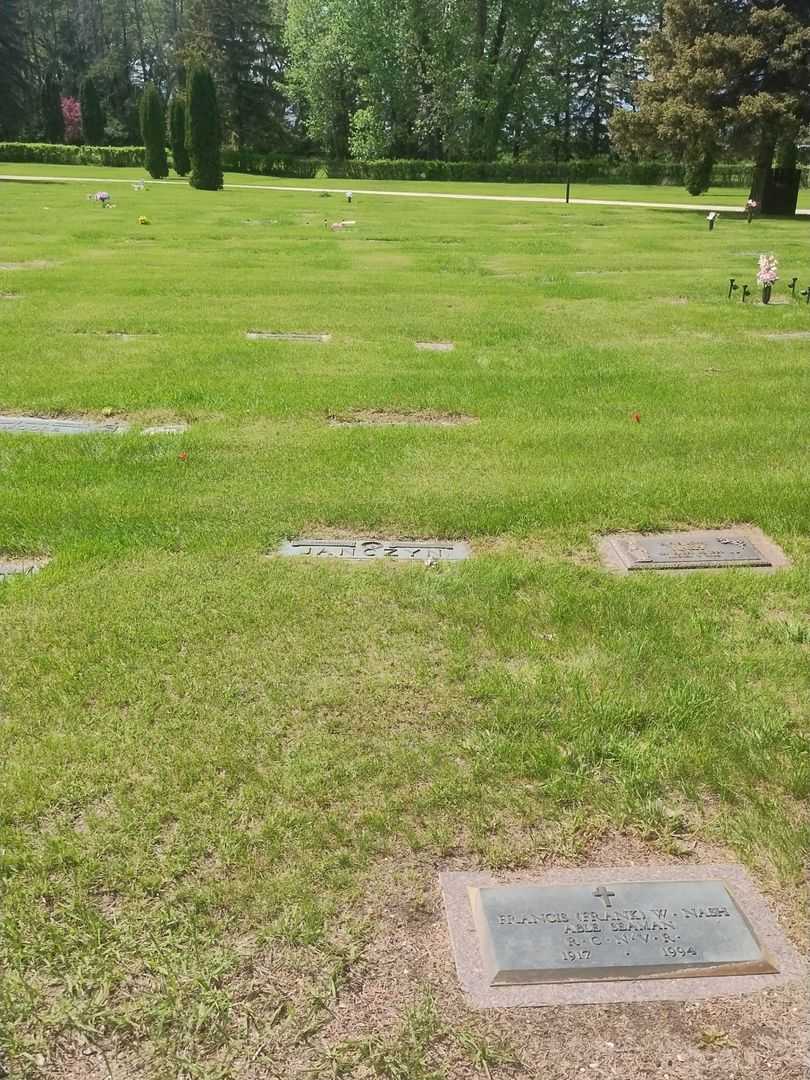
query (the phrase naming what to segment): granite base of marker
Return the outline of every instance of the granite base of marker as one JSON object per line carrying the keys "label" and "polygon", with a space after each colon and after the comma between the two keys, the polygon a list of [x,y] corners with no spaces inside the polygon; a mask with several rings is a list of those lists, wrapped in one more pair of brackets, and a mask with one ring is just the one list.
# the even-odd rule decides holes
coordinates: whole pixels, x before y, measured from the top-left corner
{"label": "granite base of marker", "polygon": [[0,415],[0,433],[5,432],[17,434],[66,435],[101,434],[118,434],[128,430],[128,425],[120,422],[99,422],[81,419],[66,419],[42,417],[9,415]]}
{"label": "granite base of marker", "polygon": [[643,571],[666,571],[672,573],[743,568],[760,572],[771,572],[791,565],[780,547],[756,527],[745,525],[712,530],[690,530],[660,533],[618,533],[595,538],[603,565],[617,573],[635,573]]}
{"label": "granite base of marker", "polygon": [[[494,876],[482,873],[444,873],[439,876],[449,928],[450,940],[460,984],[472,1006],[479,1008],[505,1008],[663,1001],[698,1001],[715,997],[736,996],[773,989],[806,979],[807,970],[799,954],[782,931],[771,909],[741,866],[740,865],[643,866],[549,870],[528,880],[517,875]],[[643,882],[700,882],[709,879],[722,879],[777,970],[773,973],[669,978],[665,976],[617,981],[587,981],[493,986],[486,972],[469,891],[507,884],[546,886],[608,885]]]}

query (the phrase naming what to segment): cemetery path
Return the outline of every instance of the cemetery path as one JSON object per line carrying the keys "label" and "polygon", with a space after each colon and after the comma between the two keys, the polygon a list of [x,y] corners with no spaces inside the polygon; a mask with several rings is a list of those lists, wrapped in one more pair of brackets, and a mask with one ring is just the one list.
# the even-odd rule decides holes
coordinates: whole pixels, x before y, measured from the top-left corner
{"label": "cemetery path", "polygon": [[[356,195],[390,197],[444,199],[463,201],[496,202],[532,204],[566,204],[565,197],[492,194],[473,194],[427,191],[409,191],[269,184],[224,183],[223,188],[231,190],[257,190],[313,193],[344,194],[350,190]],[[715,211],[741,216],[745,214],[745,209],[714,203],[691,204],[672,202],[649,202],[637,200],[624,200],[592,199],[572,197],[569,201],[570,205],[605,206],[702,212]],[[0,174],[0,182],[5,181],[99,184],[107,185],[114,183],[133,184],[130,178],[59,177],[29,176],[18,174]],[[187,184],[186,180],[148,180],[148,184],[158,184],[170,186]],[[810,209],[800,209],[796,211],[797,216],[810,216]]]}

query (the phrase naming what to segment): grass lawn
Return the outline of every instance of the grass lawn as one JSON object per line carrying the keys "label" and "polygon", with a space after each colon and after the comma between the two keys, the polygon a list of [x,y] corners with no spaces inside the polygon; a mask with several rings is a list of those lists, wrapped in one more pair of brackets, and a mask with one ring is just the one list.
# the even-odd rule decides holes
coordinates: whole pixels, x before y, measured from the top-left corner
{"label": "grass lawn", "polygon": [[[723,220],[713,234],[692,214],[590,207],[338,198],[305,193],[114,187],[112,210],[87,202],[83,186],[0,184],[0,264],[32,264],[0,272],[0,413],[122,418],[133,425],[127,434],[55,438],[0,433],[0,554],[52,556],[40,574],[0,584],[0,1059],[12,1077],[425,1079],[571,1077],[605,1061],[628,1009],[548,1013],[483,1015],[465,1011],[453,979],[434,882],[438,870],[719,857],[745,862],[799,941],[808,926],[806,875],[810,850],[810,657],[809,338],[810,306],[726,303],[727,278],[753,283],[759,251],[777,253],[783,278],[810,284],[804,223]],[[597,564],[592,537],[602,531],[756,523],[784,547],[793,564],[787,571],[610,576]],[[748,1058],[740,1002],[716,1015],[674,1006],[630,1020],[634,1063],[614,1076],[664,1075],[663,1053],[684,1055],[670,1077],[760,1077],[764,1057]],[[266,558],[284,537],[345,530],[369,535],[468,539],[475,558],[434,568]],[[333,427],[327,418],[355,410],[428,411],[477,417],[466,426]],[[789,1014],[781,998],[759,1029],[784,1080],[800,1077],[798,1018],[783,1057],[777,1020]],[[249,329],[331,333],[329,344],[245,340]],[[187,421],[184,435],[142,436],[143,424]],[[415,340],[453,340],[451,353],[417,352]],[[323,226],[344,216],[358,224],[339,233]]]}
{"label": "grass lawn", "polygon": [[[321,178],[309,179],[264,177],[253,174],[225,173],[225,184],[291,187],[333,188],[338,191],[387,190],[420,193],[438,192],[473,195],[501,195],[517,197],[565,198],[564,183],[528,184],[459,182],[354,180]],[[690,204],[699,209],[706,205],[726,205],[731,209],[739,210],[743,207],[750,191],[744,188],[713,188],[694,198],[684,188],[668,185],[641,185],[598,183],[573,183],[571,189],[572,199],[612,200],[635,202]],[[90,166],[71,166],[0,163],[0,175],[105,178],[109,181],[136,180],[146,176],[143,169],[117,168]],[[810,209],[810,189],[801,189],[799,196],[799,209]],[[172,173],[171,182],[178,183],[180,179]]]}

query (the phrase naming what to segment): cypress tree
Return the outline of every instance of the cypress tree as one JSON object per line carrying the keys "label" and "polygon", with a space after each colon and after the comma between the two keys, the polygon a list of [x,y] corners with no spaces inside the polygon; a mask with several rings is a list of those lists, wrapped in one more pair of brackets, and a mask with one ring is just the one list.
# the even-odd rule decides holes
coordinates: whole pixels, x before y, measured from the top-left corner
{"label": "cypress tree", "polygon": [[63,143],[65,135],[64,119],[61,107],[61,96],[58,81],[52,72],[48,72],[43,83],[40,100],[41,104],[43,136],[47,143]]}
{"label": "cypress tree", "polygon": [[24,116],[25,83],[24,78],[25,60],[17,0],[0,0],[0,140],[15,138],[19,132]]}
{"label": "cypress tree", "polygon": [[104,126],[105,120],[95,84],[91,77],[87,77],[82,82],[80,92],[82,135],[85,144],[93,146],[102,145],[104,138]]}
{"label": "cypress tree", "polygon": [[153,178],[160,179],[167,177],[169,172],[166,151],[165,110],[156,86],[151,82],[145,86],[140,105],[141,132],[145,150],[144,157],[144,166]]}
{"label": "cypress tree", "polygon": [[187,124],[187,143],[191,167],[190,185],[206,190],[217,190],[222,187],[223,181],[220,146],[220,126],[216,90],[210,71],[202,66],[196,66],[191,70],[188,85]]}
{"label": "cypress tree", "polygon": [[170,109],[170,139],[174,169],[178,175],[183,176],[188,174],[190,167],[188,151],[186,144],[186,103],[182,96],[175,94],[171,100]]}

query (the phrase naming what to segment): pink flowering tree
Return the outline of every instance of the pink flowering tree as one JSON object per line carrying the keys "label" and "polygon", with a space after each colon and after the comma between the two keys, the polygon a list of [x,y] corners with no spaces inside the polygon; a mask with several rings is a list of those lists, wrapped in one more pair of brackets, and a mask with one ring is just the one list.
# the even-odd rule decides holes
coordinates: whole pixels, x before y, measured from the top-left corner
{"label": "pink flowering tree", "polygon": [[79,144],[81,141],[81,109],[79,101],[75,98],[63,96],[61,99],[61,108],[64,121],[65,138],[65,142],[71,144]]}

